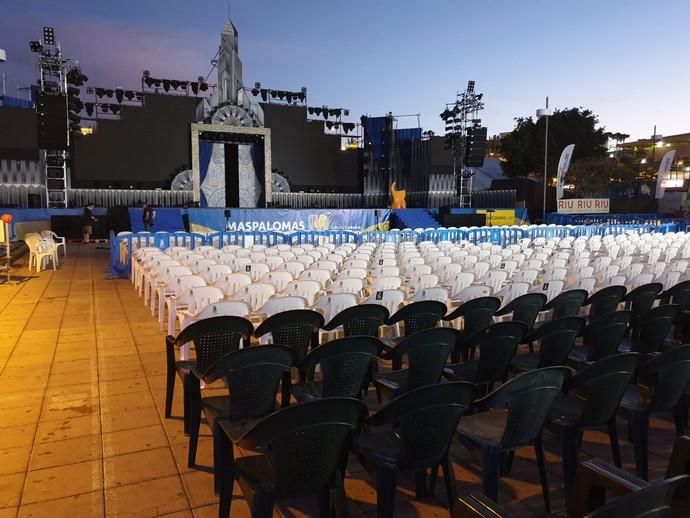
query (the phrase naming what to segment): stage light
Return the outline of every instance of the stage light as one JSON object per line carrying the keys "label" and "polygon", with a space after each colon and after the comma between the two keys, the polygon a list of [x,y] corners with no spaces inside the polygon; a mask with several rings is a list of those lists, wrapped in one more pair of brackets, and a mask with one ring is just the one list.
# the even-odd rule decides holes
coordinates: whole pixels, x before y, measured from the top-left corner
{"label": "stage light", "polygon": [[135,92],[135,97],[138,102],[143,102],[144,97],[143,93],[139,92]]}
{"label": "stage light", "polygon": [[204,92],[208,90],[208,84],[204,81],[199,83],[199,87],[200,91]]}
{"label": "stage light", "polygon": [[315,107],[316,108],[312,108],[315,115],[318,116],[321,114],[321,108]]}
{"label": "stage light", "polygon": [[114,94],[114,91],[111,89],[107,89],[106,91],[105,89],[105,94],[108,98],[112,98]]}
{"label": "stage light", "polygon": [[67,92],[68,96],[74,97],[78,97],[80,94],[80,90],[77,88],[73,86],[68,86],[67,88]]}
{"label": "stage light", "polygon": [[69,112],[68,115],[68,119],[72,122],[76,124],[78,124],[81,120],[81,118],[77,115],[71,112]]}
{"label": "stage light", "polygon": [[180,81],[179,84],[180,88],[186,90],[188,85],[188,81]]}
{"label": "stage light", "polygon": [[268,90],[266,89],[260,89],[260,94],[263,101],[266,102],[268,98]]}
{"label": "stage light", "polygon": [[261,86],[261,82],[258,82],[258,81],[254,83],[254,89],[259,90],[260,90],[262,85]]}
{"label": "stage light", "polygon": [[100,108],[102,113],[109,113],[109,105],[107,104],[103,104],[99,105]]}
{"label": "stage light", "polygon": [[81,100],[77,98],[73,97],[72,97],[68,99],[68,108],[73,111],[78,113],[79,112],[83,109],[83,104]]}
{"label": "stage light", "polygon": [[277,99],[278,92],[276,91],[270,91],[270,93],[271,97],[275,99],[276,97]]}
{"label": "stage light", "polygon": [[198,94],[199,90],[199,86],[198,82],[191,82],[190,84],[192,92],[195,96]]}
{"label": "stage light", "polygon": [[152,87],[154,83],[154,79],[148,76],[144,78],[144,83],[147,87],[151,88]]}
{"label": "stage light", "polygon": [[111,104],[110,107],[112,113],[117,115],[120,111],[121,110],[120,106],[113,104]]}
{"label": "stage light", "polygon": [[327,106],[323,106],[322,109],[322,111],[324,119],[328,119],[329,113],[329,109]]}
{"label": "stage light", "polygon": [[96,95],[98,98],[102,98],[105,94],[105,90],[102,88],[96,88],[95,93],[96,91]]}
{"label": "stage light", "polygon": [[347,133],[354,130],[355,128],[355,124],[353,123],[343,123],[343,130]]}
{"label": "stage light", "polygon": [[170,80],[164,79],[162,81],[163,88],[165,92],[168,92],[170,90],[170,86],[171,86]]}
{"label": "stage light", "polygon": [[124,98],[124,90],[121,88],[119,87],[115,89],[115,97],[118,103],[122,103],[122,102]]}
{"label": "stage light", "polygon": [[133,91],[129,90],[128,90],[124,92],[125,99],[126,97],[128,101],[132,101],[135,95]]}
{"label": "stage light", "polygon": [[55,44],[55,39],[54,28],[50,27],[43,27],[43,44],[46,45],[51,45],[51,46]]}
{"label": "stage light", "polygon": [[278,97],[280,100],[284,100],[286,95],[286,92],[284,91],[278,91]]}
{"label": "stage light", "polygon": [[255,88],[254,87],[251,91],[252,95],[255,97],[257,97],[259,95],[260,91],[259,89]]}
{"label": "stage light", "polygon": [[331,115],[337,117],[335,118],[340,118],[342,113],[342,110],[340,109],[333,109],[335,110],[331,110],[330,113]]}
{"label": "stage light", "polygon": [[177,90],[179,88],[180,84],[181,83],[177,80],[174,80],[174,79],[170,81],[170,84],[174,90]]}
{"label": "stage light", "polygon": [[42,52],[43,48],[42,44],[38,41],[30,41],[30,44],[29,42],[31,52],[40,53]]}
{"label": "stage light", "polygon": [[287,92],[285,94],[286,100],[290,105],[292,102],[292,94],[291,92]]}
{"label": "stage light", "polygon": [[475,81],[471,80],[469,82],[468,80],[467,92],[469,93],[473,93],[475,88]]}
{"label": "stage light", "polygon": [[308,107],[307,112],[308,110],[308,114],[313,115],[314,115],[314,108],[312,107]]}
{"label": "stage light", "polygon": [[92,116],[94,111],[94,104],[92,103],[85,103],[84,107],[88,116]]}
{"label": "stage light", "polygon": [[327,121],[325,124],[328,129],[331,130],[333,127],[334,123],[331,121]]}

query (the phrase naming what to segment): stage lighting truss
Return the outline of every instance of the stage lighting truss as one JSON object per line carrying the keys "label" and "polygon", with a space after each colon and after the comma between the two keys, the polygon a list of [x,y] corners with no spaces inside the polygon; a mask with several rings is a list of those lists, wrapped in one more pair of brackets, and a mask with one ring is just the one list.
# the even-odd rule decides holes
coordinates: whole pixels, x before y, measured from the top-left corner
{"label": "stage lighting truss", "polygon": [[196,80],[185,80],[156,78],[152,76],[149,70],[144,70],[142,74],[141,83],[141,88],[142,92],[153,92],[158,94],[173,95],[199,96],[200,94],[204,95],[213,93],[215,86],[208,84],[203,76],[198,76]]}
{"label": "stage lighting truss", "polygon": [[251,90],[247,90],[255,97],[261,97],[262,102],[271,103],[277,103],[291,105],[305,105],[307,101],[307,88],[303,87],[298,91],[278,90],[263,88],[261,82],[255,82],[254,86]]}

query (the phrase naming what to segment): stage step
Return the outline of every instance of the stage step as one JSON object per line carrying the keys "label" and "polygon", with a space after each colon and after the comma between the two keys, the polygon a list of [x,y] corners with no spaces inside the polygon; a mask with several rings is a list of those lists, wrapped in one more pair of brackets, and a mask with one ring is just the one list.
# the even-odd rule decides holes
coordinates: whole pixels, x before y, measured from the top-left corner
{"label": "stage step", "polygon": [[428,209],[413,208],[409,209],[398,209],[393,211],[392,218],[392,227],[395,228],[404,229],[408,228],[411,229],[420,228],[424,229],[429,228],[438,228],[440,224],[434,213]]}

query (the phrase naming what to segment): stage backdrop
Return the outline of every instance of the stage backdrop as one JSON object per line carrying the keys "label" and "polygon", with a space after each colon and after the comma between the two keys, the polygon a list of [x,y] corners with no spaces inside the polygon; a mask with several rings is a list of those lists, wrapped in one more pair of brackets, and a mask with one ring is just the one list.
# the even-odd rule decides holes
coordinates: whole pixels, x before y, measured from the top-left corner
{"label": "stage backdrop", "polygon": [[278,209],[187,209],[190,230],[194,232],[233,231],[268,231],[291,232],[303,230],[347,230],[358,231],[389,230],[390,209],[388,209],[312,210]]}

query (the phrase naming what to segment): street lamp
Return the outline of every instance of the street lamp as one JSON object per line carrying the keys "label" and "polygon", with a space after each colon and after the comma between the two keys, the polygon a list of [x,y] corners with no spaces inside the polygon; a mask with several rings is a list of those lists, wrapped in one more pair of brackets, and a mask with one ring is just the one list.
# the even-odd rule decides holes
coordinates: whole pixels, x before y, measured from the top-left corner
{"label": "street lamp", "polygon": [[[7,59],[6,52],[4,49],[0,49],[0,63],[4,63]],[[3,98],[6,94],[5,79],[5,75],[3,71],[2,78],[2,92]]]}
{"label": "street lamp", "polygon": [[545,140],[544,163],[543,195],[543,209],[542,224],[546,224],[546,203],[547,181],[547,169],[548,147],[548,128],[549,118],[552,114],[552,112],[549,108],[549,99],[547,95],[544,108],[537,109],[536,113],[537,119],[545,118]]}

